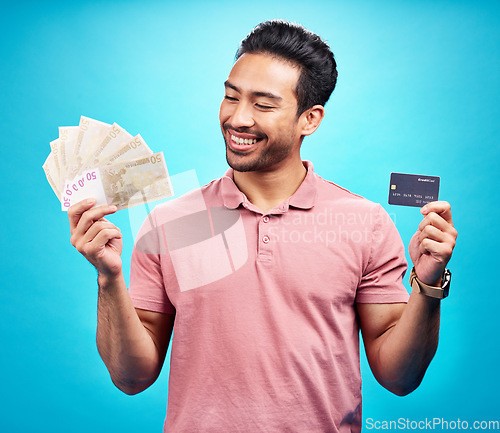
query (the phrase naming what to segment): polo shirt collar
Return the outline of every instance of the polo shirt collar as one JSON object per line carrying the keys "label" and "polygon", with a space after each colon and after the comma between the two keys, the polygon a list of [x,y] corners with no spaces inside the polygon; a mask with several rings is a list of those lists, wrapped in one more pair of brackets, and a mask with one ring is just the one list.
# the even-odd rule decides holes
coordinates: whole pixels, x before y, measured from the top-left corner
{"label": "polo shirt collar", "polygon": [[[295,208],[310,209],[315,205],[317,192],[317,177],[314,172],[312,162],[308,161],[302,161],[307,170],[307,174],[302,183],[294,194],[279,207],[286,211],[290,205]],[[246,196],[238,188],[234,182],[234,170],[229,168],[221,180],[221,189],[224,205],[228,208],[236,209],[241,204],[249,202]]]}

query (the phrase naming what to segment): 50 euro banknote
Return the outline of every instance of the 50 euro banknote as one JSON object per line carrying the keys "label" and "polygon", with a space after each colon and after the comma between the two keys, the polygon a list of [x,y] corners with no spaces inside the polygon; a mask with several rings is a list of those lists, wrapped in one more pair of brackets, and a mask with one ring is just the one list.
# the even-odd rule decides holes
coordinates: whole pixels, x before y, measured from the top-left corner
{"label": "50 euro banknote", "polygon": [[106,165],[86,170],[65,184],[61,196],[61,209],[66,212],[70,206],[84,199],[95,198],[95,206],[104,205],[116,205],[118,210],[127,208],[172,196],[173,192],[164,157],[163,152],[159,152],[148,156],[124,162]]}

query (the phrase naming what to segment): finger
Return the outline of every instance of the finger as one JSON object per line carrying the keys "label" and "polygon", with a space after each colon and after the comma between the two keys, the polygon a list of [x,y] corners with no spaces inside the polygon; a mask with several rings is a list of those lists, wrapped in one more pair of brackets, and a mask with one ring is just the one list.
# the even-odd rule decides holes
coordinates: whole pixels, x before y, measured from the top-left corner
{"label": "finger", "polygon": [[453,246],[446,242],[440,242],[433,240],[429,238],[426,238],[421,241],[419,246],[419,250],[421,254],[430,254],[437,259],[437,260],[446,264],[451,257],[453,250]]}
{"label": "finger", "polygon": [[427,204],[421,208],[421,212],[423,215],[427,215],[431,212],[434,212],[440,215],[443,219],[453,225],[451,210],[451,206],[448,202],[444,201],[435,201]]}
{"label": "finger", "polygon": [[447,221],[440,215],[434,212],[431,212],[425,216],[419,225],[419,230],[423,230],[426,226],[431,225],[445,232],[452,234],[456,237],[456,231],[451,223]]}
{"label": "finger", "polygon": [[71,234],[74,231],[83,213],[89,209],[93,206],[95,202],[95,198],[88,198],[90,199],[83,200],[73,205],[69,208],[67,212],[69,220]]}
{"label": "finger", "polygon": [[120,229],[110,222],[108,221],[99,220],[92,225],[83,236],[80,237],[77,241],[77,245],[75,245],[77,249],[93,240],[101,230],[110,229],[115,229],[121,232]]}
{"label": "finger", "polygon": [[86,243],[83,247],[81,253],[86,257],[98,259],[98,256],[103,252],[105,247],[108,243],[114,239],[121,239],[122,235],[120,231],[116,229],[104,229],[99,232],[94,238],[91,242]]}
{"label": "finger", "polygon": [[419,237],[419,241],[421,242],[425,239],[429,239],[437,242],[450,244],[453,248],[455,245],[455,237],[451,234],[443,231],[431,225],[428,225],[420,232]]}
{"label": "finger", "polygon": [[73,233],[77,236],[83,236],[87,231],[95,222],[101,220],[105,215],[114,214],[117,210],[116,206],[103,205],[89,210],[83,213]]}

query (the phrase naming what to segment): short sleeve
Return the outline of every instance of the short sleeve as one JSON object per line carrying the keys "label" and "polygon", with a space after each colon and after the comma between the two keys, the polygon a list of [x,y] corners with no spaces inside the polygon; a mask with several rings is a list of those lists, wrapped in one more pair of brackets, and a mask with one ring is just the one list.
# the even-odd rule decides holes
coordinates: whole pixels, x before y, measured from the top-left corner
{"label": "short sleeve", "polygon": [[169,300],[165,287],[162,269],[161,256],[164,245],[160,236],[154,216],[154,211],[148,217],[143,224],[136,239],[132,253],[130,277],[129,293],[135,308],[162,313],[175,314],[175,308]]}
{"label": "short sleeve", "polygon": [[372,232],[369,260],[364,270],[356,295],[356,302],[361,303],[404,303],[408,301],[409,295],[403,283],[403,278],[407,268],[407,263],[405,257],[405,249],[400,236],[393,222],[385,210],[379,205],[377,205]]}

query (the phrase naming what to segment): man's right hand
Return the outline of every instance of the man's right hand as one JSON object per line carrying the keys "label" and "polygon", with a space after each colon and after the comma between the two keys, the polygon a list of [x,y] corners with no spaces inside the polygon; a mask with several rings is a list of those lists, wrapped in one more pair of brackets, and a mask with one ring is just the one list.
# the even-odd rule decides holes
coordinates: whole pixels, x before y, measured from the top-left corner
{"label": "man's right hand", "polygon": [[117,210],[116,206],[112,206],[104,205],[91,209],[95,202],[95,199],[88,199],[75,204],[68,209],[68,214],[71,233],[71,243],[97,270],[100,276],[108,277],[112,278],[120,275],[122,271],[121,253],[123,244],[122,239],[122,235],[120,229],[103,217],[107,215],[112,214]]}

